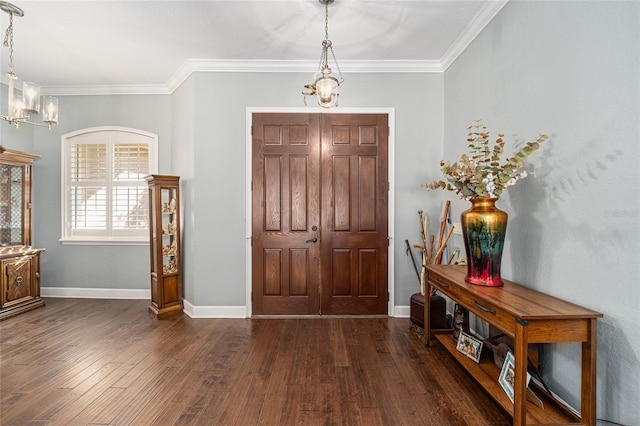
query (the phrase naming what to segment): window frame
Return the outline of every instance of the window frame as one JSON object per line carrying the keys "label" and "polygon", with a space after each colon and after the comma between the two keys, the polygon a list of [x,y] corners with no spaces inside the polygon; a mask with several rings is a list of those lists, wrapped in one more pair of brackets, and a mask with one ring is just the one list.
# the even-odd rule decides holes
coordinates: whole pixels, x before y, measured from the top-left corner
{"label": "window frame", "polygon": [[[92,245],[149,245],[149,233],[148,226],[143,232],[136,236],[120,230],[113,230],[111,218],[113,212],[109,212],[107,220],[107,229],[100,231],[91,231],[73,230],[71,226],[71,200],[69,196],[72,185],[71,178],[71,148],[77,144],[107,144],[107,161],[106,168],[109,174],[105,179],[108,193],[107,198],[111,197],[111,189],[120,184],[112,178],[113,164],[113,146],[123,142],[119,139],[126,135],[127,143],[140,144],[148,144],[148,162],[149,174],[157,174],[158,166],[158,134],[138,129],[118,126],[98,126],[79,130],[62,135],[61,166],[61,237],[59,241],[63,244]],[[107,201],[107,206],[111,205]]]}

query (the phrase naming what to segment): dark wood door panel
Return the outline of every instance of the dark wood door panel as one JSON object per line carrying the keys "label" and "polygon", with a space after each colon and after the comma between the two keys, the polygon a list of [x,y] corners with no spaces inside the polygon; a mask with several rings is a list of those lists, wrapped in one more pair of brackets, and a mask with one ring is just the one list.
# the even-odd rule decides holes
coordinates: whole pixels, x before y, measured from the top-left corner
{"label": "dark wood door panel", "polygon": [[387,314],[387,281],[388,234],[387,227],[387,179],[388,115],[304,114],[267,114],[253,114],[252,215],[252,305],[254,314]]}
{"label": "dark wood door panel", "polygon": [[311,140],[319,138],[319,117],[305,114],[253,114],[253,161],[252,226],[253,264],[252,305],[254,314],[319,314],[319,251],[318,244],[307,242],[317,237],[319,222],[319,145]]}
{"label": "dark wood door panel", "polygon": [[388,134],[388,115],[351,115],[335,114],[323,116],[322,125],[322,253],[322,270],[321,309],[324,314],[386,314],[388,298],[387,262],[388,250],[388,195],[388,168],[387,164]]}

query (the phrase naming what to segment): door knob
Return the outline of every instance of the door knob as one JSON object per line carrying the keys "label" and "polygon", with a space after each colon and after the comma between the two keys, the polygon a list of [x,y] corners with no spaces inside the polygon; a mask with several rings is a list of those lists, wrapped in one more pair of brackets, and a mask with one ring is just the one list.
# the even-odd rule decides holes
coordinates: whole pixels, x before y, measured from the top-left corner
{"label": "door knob", "polygon": [[317,239],[319,238],[315,237],[309,240],[306,240],[306,243],[315,243],[319,240]]}

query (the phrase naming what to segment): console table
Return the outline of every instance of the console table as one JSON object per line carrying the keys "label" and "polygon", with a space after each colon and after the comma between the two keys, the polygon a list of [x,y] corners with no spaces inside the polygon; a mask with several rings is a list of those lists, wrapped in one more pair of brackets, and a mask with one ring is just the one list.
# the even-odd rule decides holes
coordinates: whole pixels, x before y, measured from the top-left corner
{"label": "console table", "polygon": [[[436,338],[508,413],[512,413],[514,425],[524,425],[528,422],[538,424],[579,424],[596,425],[595,405],[596,397],[596,350],[597,320],[602,314],[503,279],[504,287],[485,287],[465,283],[466,265],[431,265],[427,268],[428,276],[426,294],[430,295],[432,289],[436,289],[477,316],[513,338],[515,363],[514,402],[510,400],[498,382],[499,371],[492,360],[484,359],[478,364],[456,350],[456,343],[449,334],[436,334]],[[526,382],[528,345],[535,343],[555,343],[560,342],[582,342],[581,375],[581,416],[578,417],[558,404],[547,402],[542,409],[527,400]],[[430,345],[432,336],[430,321],[430,300],[425,300],[425,345]]]}

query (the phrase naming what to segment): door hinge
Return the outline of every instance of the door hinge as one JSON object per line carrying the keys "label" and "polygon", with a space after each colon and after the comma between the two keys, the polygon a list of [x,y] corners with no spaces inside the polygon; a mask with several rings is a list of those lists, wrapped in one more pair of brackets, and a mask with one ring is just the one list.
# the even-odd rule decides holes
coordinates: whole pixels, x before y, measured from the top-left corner
{"label": "door hinge", "polygon": [[251,136],[253,136],[253,125],[251,125],[251,130],[250,128]]}

